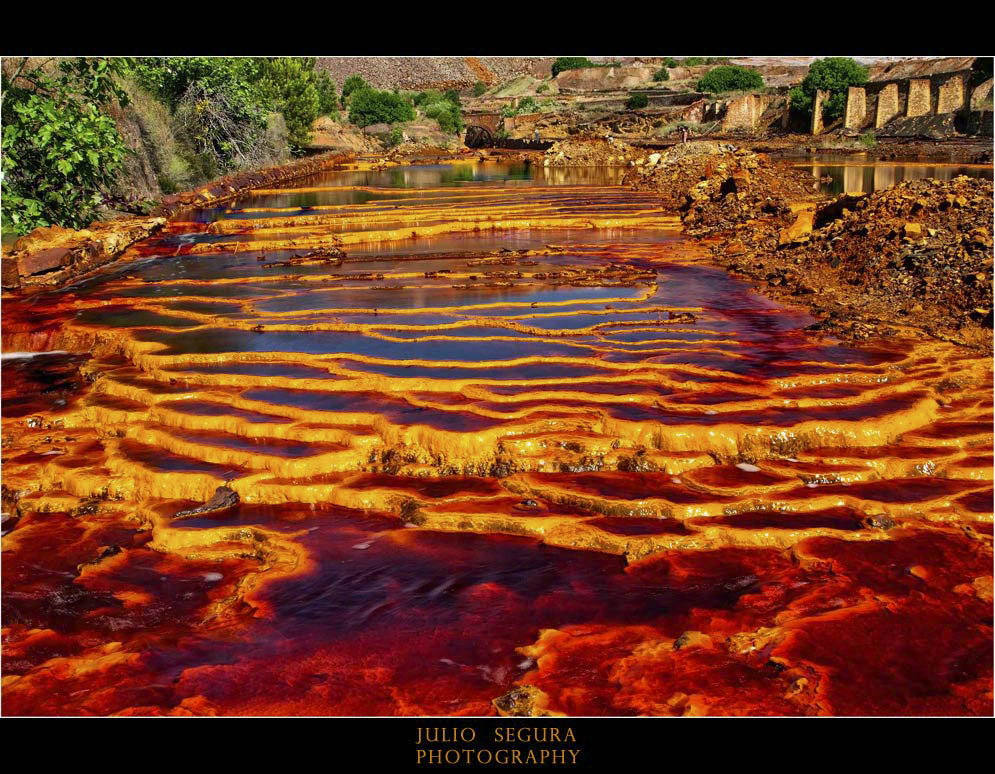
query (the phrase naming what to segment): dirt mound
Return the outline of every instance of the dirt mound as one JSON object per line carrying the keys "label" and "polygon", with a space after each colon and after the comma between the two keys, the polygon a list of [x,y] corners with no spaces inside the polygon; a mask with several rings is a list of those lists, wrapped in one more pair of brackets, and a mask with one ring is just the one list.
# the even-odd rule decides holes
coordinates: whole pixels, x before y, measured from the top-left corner
{"label": "dirt mound", "polygon": [[925,180],[910,181],[864,196],[843,195],[800,214],[791,226],[779,229],[774,223],[753,224],[714,250],[730,267],[765,282],[774,295],[798,295],[825,319],[816,327],[857,339],[886,332],[889,325],[909,326],[943,338],[991,351],[992,341],[992,284],[993,182],[960,176],[951,181]]}
{"label": "dirt mound", "polygon": [[567,138],[556,142],[546,151],[544,166],[598,166],[621,165],[633,162],[642,155],[640,151],[610,136],[587,135]]}
{"label": "dirt mound", "polygon": [[711,141],[701,141],[676,145],[664,154],[652,154],[635,162],[635,166],[626,174],[623,183],[637,190],[659,191],[664,201],[664,205],[681,212],[686,231],[691,234],[700,235],[726,230],[746,221],[766,216],[786,217],[790,212],[790,202],[815,198],[815,182],[809,173],[770,160],[767,156],[728,144]]}
{"label": "dirt mound", "polygon": [[329,116],[322,116],[313,124],[313,136],[311,148],[316,149],[367,154],[380,152],[383,148],[382,143],[371,135],[363,132],[360,128],[348,123],[335,122]]}

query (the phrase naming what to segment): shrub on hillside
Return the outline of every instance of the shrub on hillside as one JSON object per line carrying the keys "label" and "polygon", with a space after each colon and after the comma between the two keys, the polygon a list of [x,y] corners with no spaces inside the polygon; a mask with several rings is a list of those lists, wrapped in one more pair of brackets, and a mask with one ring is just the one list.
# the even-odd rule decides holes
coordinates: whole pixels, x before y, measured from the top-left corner
{"label": "shrub on hillside", "polygon": [[343,83],[340,101],[341,107],[346,108],[349,104],[349,97],[354,93],[361,90],[370,88],[370,85],[357,73],[346,78]]}
{"label": "shrub on hillside", "polygon": [[698,81],[697,88],[701,91],[713,93],[732,91],[749,91],[763,88],[764,84],[762,76],[758,72],[739,66],[731,65],[716,67],[708,72]]}
{"label": "shrub on hillside", "polygon": [[670,77],[666,66],[657,70],[653,75],[652,80],[655,82],[661,82],[668,81]]}
{"label": "shrub on hillside", "polygon": [[414,105],[400,95],[387,91],[382,91],[370,88],[366,88],[351,93],[349,99],[349,121],[354,124],[363,127],[379,123],[393,124],[406,122],[415,119]]}
{"label": "shrub on hillside", "polygon": [[437,121],[441,130],[447,133],[453,134],[457,134],[463,129],[463,124],[458,106],[447,100],[440,100],[424,106],[423,105],[422,111],[425,116]]}
{"label": "shrub on hillside", "polygon": [[626,108],[630,110],[634,110],[647,107],[648,103],[648,99],[646,95],[642,94],[631,94],[626,103]]}
{"label": "shrub on hillside", "polygon": [[473,93],[475,97],[482,96],[487,90],[487,85],[483,81],[479,81],[474,84]]}
{"label": "shrub on hillside", "polygon": [[540,105],[530,96],[526,96],[519,100],[517,104],[509,104],[502,109],[502,117],[513,117],[519,115],[532,114],[540,111]]}

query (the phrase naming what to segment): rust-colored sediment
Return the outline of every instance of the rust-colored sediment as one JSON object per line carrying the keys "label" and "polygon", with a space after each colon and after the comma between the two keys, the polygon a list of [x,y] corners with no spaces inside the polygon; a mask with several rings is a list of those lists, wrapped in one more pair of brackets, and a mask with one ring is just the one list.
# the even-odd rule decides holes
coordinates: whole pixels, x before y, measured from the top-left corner
{"label": "rust-colored sediment", "polygon": [[[51,353],[3,361],[3,706],[11,714],[985,714],[992,713],[992,367],[990,359],[953,344],[898,336],[853,347],[806,333],[807,314],[765,299],[707,261],[651,196],[608,185],[542,185],[501,179],[503,168],[484,165],[451,181],[433,170],[341,171],[292,187],[263,191],[136,246],[118,269],[64,290],[4,295],[3,350]],[[223,512],[172,517],[209,499],[226,481],[241,503]]]}

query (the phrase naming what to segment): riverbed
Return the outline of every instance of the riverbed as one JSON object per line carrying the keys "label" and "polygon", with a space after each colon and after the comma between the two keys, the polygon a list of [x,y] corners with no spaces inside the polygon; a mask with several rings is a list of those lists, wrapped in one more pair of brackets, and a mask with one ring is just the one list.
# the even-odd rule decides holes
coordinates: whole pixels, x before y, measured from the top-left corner
{"label": "riverbed", "polygon": [[[620,188],[621,169],[546,169],[530,164],[461,163],[378,168],[364,163],[184,214],[106,271],[62,289],[3,298],[3,351],[48,353],[3,360],[3,539],[4,711],[9,714],[176,714],[485,715],[500,711],[565,714],[991,714],[992,365],[990,359],[951,344],[890,338],[853,346],[808,331],[815,319],[800,308],[773,301],[714,265],[651,195]],[[173,515],[207,501],[220,485],[238,492],[240,505],[224,513],[178,520]]]}

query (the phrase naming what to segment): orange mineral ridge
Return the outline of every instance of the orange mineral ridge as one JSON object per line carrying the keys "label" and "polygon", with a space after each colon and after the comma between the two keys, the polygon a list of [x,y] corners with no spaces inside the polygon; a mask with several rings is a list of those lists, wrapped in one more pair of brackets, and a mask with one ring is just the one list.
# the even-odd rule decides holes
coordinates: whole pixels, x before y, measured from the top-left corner
{"label": "orange mineral ridge", "polygon": [[64,287],[20,291],[3,296],[3,417],[2,704],[4,714],[407,715],[765,715],[992,714],[992,361],[973,350],[911,334],[851,345],[810,333],[808,312],[766,298],[713,264],[653,194],[619,187],[621,170],[547,170],[523,164],[460,164],[376,169],[360,165],[245,196],[227,206],[184,213],[113,265]]}

